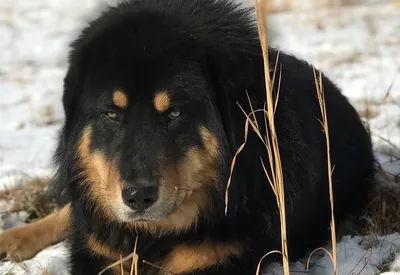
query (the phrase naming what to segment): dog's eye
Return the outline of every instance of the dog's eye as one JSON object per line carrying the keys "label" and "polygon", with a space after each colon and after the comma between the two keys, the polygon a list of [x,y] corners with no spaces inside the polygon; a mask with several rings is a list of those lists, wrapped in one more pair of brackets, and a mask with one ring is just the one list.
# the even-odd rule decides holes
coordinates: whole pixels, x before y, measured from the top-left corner
{"label": "dog's eye", "polygon": [[119,115],[115,112],[107,112],[103,114],[109,119],[113,121],[119,121]]}
{"label": "dog's eye", "polygon": [[174,120],[178,118],[181,114],[181,112],[177,111],[172,111],[174,112],[170,112],[168,116],[170,118],[168,119]]}

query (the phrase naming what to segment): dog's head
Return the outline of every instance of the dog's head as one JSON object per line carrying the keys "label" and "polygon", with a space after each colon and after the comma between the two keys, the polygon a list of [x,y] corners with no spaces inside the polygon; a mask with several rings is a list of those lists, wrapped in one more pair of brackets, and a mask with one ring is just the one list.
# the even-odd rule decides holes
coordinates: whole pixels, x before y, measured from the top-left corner
{"label": "dog's head", "polygon": [[112,9],[90,25],[73,44],[68,71],[65,79],[63,100],[66,118],[59,154],[61,162],[73,159],[73,176],[79,179],[73,189],[83,193],[98,213],[110,220],[151,228],[184,230],[195,224],[199,217],[212,209],[216,197],[223,201],[232,152],[231,137],[227,130],[229,113],[226,106],[235,104],[232,93],[238,89],[244,93],[254,67],[252,62],[244,62],[251,57],[236,39],[246,39],[235,28],[224,32],[233,37],[220,36],[213,30],[197,21],[193,26],[177,18],[141,11],[131,12],[128,7]]}

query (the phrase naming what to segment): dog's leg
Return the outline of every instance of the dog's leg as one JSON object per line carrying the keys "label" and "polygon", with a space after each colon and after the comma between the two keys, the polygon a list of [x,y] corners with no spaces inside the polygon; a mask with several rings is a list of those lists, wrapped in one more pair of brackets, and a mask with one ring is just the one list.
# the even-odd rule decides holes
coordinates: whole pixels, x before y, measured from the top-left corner
{"label": "dog's leg", "polygon": [[65,240],[68,234],[68,228],[70,216],[70,204],[68,204],[59,211],[49,215],[41,219],[31,223],[6,230],[0,233],[0,258],[4,258],[14,262],[19,262],[33,257],[39,252],[49,246],[59,242]]}

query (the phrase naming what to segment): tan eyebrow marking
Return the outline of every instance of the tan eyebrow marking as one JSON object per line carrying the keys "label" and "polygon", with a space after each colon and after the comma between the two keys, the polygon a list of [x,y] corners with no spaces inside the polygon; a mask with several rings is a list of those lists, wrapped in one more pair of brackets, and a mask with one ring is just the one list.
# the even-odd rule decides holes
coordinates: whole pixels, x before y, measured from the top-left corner
{"label": "tan eyebrow marking", "polygon": [[113,101],[116,106],[122,109],[123,109],[127,108],[128,104],[128,100],[126,94],[123,92],[119,90],[118,90],[113,93]]}
{"label": "tan eyebrow marking", "polygon": [[170,99],[169,95],[167,91],[160,91],[156,92],[153,103],[155,108],[158,112],[163,112],[167,110],[169,108],[170,104]]}

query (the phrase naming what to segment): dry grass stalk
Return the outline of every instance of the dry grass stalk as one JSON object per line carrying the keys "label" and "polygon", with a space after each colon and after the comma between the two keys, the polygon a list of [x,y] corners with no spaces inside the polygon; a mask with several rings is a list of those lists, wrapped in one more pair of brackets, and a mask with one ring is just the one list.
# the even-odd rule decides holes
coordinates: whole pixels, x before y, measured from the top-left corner
{"label": "dry grass stalk", "polygon": [[[262,112],[264,113],[266,133],[264,139],[261,132],[250,101],[251,113],[253,115],[254,121],[242,110],[247,118],[245,123],[244,140],[243,144],[239,147],[233,158],[225,195],[225,214],[227,213],[228,207],[228,195],[231,182],[232,172],[235,165],[237,156],[242,151],[247,141],[249,123],[254,131],[262,141],[267,150],[271,172],[270,176],[261,159],[261,162],[268,181],[276,197],[279,211],[281,230],[281,241],[282,251],[275,250],[268,253],[261,258],[257,268],[257,274],[259,273],[262,260],[267,256],[273,253],[281,253],[283,260],[283,264],[284,274],[289,274],[289,263],[287,246],[286,227],[286,218],[283,175],[278,141],[275,127],[274,116],[279,96],[279,87],[277,95],[276,102],[273,103],[272,91],[274,86],[274,82],[279,54],[277,57],[272,81],[269,74],[268,47],[266,17],[268,12],[267,1],[256,0],[255,6],[258,30],[262,49],[265,81],[266,85],[266,103]],[[281,75],[278,83],[280,88]],[[267,121],[269,126],[267,128]]]}
{"label": "dry grass stalk", "polygon": [[[134,260],[136,256],[137,258],[138,256],[139,255],[132,253],[125,257],[124,257],[108,266],[99,272],[98,275],[100,275],[107,271],[108,270],[121,264],[133,258]],[[121,274],[123,274],[122,272]]]}
{"label": "dry grass stalk", "polygon": [[231,183],[232,175],[234,167],[236,163],[236,160],[237,156],[242,150],[247,142],[248,130],[248,126],[249,120],[246,120],[244,134],[244,141],[238,149],[233,157],[230,169],[230,175],[227,182],[227,185],[225,193],[225,215],[226,215],[228,210],[229,196],[229,191]]}
{"label": "dry grass stalk", "polygon": [[147,261],[143,260],[143,264],[144,263],[148,265],[161,270],[168,274],[175,275],[176,275],[176,274],[169,270],[160,266],[154,264]]}
{"label": "dry grass stalk", "polygon": [[289,265],[287,245],[286,226],[286,217],[284,191],[284,182],[279,147],[275,125],[274,117],[276,102],[274,105],[272,92],[274,83],[270,80],[270,72],[268,55],[267,24],[266,20],[268,12],[267,5],[267,1],[256,0],[255,6],[256,10],[256,16],[259,36],[262,50],[264,67],[264,72],[266,92],[266,104],[267,108],[265,111],[265,104],[264,109],[265,125],[268,119],[268,127],[266,127],[266,136],[265,140],[267,149],[272,177],[273,182],[269,182],[273,188],[277,201],[279,212],[281,228],[281,243],[283,266],[284,274],[289,274]]}
{"label": "dry grass stalk", "polygon": [[[120,265],[121,271],[121,275],[125,275],[124,269],[124,265],[123,267],[124,262],[128,261],[128,260],[132,259],[131,267],[130,270],[129,275],[138,275],[138,260],[139,256],[136,251],[137,251],[137,247],[138,237],[136,237],[135,242],[134,248],[133,252],[125,257],[120,256],[120,260],[117,261],[108,266],[98,273],[98,275],[102,274],[108,270],[119,265]],[[155,268],[162,270],[166,273],[174,275],[174,273],[162,267],[149,262],[145,260],[142,261],[142,262]]]}
{"label": "dry grass stalk", "polygon": [[331,258],[332,262],[334,261],[333,258],[332,252],[331,254],[326,248],[321,247],[319,248],[318,248],[312,251],[309,256],[307,260],[306,269],[308,270],[310,265],[310,261],[313,254],[319,250],[321,250],[325,251],[330,258]]}
{"label": "dry grass stalk", "polygon": [[[121,275],[124,275],[125,274],[124,269],[124,267],[122,259],[122,255],[120,255],[120,262],[121,260],[120,265],[121,271]],[[132,262],[134,262],[133,260]]]}
{"label": "dry grass stalk", "polygon": [[314,68],[314,76],[317,93],[320,108],[322,117],[322,121],[320,121],[324,131],[326,140],[327,158],[327,166],[330,202],[331,210],[331,231],[332,253],[331,258],[333,262],[334,274],[337,275],[337,263],[336,230],[334,212],[334,202],[333,191],[332,174],[334,169],[331,164],[330,147],[330,143],[328,121],[326,108],[324,91],[322,81],[322,73],[320,70],[318,79],[316,75]]}
{"label": "dry grass stalk", "polygon": [[134,250],[132,253],[125,257],[120,256],[120,260],[117,261],[108,266],[99,272],[98,275],[100,275],[107,271],[108,270],[119,265],[121,265],[121,274],[124,275],[123,263],[131,259],[132,259],[132,264],[130,272],[130,275],[132,275],[134,271],[135,273],[135,275],[137,275],[138,269],[137,271],[138,254],[136,253],[138,237],[136,237],[135,242]]}
{"label": "dry grass stalk", "polygon": [[[266,26],[267,5],[266,1],[256,0],[256,16],[264,63],[266,90],[266,102],[267,108],[263,109],[265,119],[266,131],[264,140],[262,135],[252,107],[251,112],[253,115],[254,121],[242,110],[247,118],[245,125],[245,138],[244,142],[239,148],[233,158],[231,169],[231,174],[228,180],[228,184],[226,192],[226,205],[225,212],[227,212],[228,192],[230,185],[233,168],[235,164],[237,155],[241,152],[247,142],[248,128],[250,124],[265,146],[267,150],[271,172],[270,176],[263,162],[261,161],[265,174],[276,197],[280,216],[281,228],[281,239],[282,251],[272,251],[262,257],[257,268],[257,274],[259,273],[261,262],[266,256],[272,253],[278,253],[282,254],[283,260],[283,268],[284,274],[289,274],[289,268],[287,244],[286,231],[286,218],[284,194],[284,183],[278,142],[275,127],[274,116],[278,102],[281,79],[280,75],[276,101],[273,105],[272,89],[273,90],[279,52],[276,61],[273,79],[270,79],[269,70],[267,39],[266,34]],[[320,71],[320,77],[318,81],[314,70],[314,75],[316,82],[316,86],[318,98],[322,116],[322,120],[321,124],[324,130],[327,146],[327,161],[328,177],[331,212],[331,227],[332,253],[323,248],[318,248],[327,252],[332,260],[334,267],[334,274],[337,274],[336,231],[334,211],[332,175],[333,171],[330,158],[330,145],[328,123],[322,81],[322,75]],[[267,121],[269,126],[267,128]],[[314,253],[317,249],[310,256]]]}
{"label": "dry grass stalk", "polygon": [[[138,275],[138,265],[137,267],[138,261],[138,257],[135,257],[132,262],[131,271],[130,270],[130,275],[133,275],[133,270],[135,273],[135,275]],[[134,252],[133,250],[134,255],[137,255],[136,251],[137,249],[137,245],[138,237],[136,237],[135,241]]]}
{"label": "dry grass stalk", "polygon": [[[254,119],[254,123],[247,114],[242,110],[247,118],[245,123],[244,140],[243,144],[239,147],[233,158],[225,195],[225,214],[227,213],[228,207],[228,195],[231,182],[232,172],[235,165],[237,156],[242,151],[247,141],[249,123],[250,124],[265,146],[267,150],[271,172],[269,176],[263,162],[261,161],[265,174],[276,197],[280,216],[281,230],[281,241],[282,251],[272,251],[262,257],[257,268],[257,274],[259,273],[261,262],[267,255],[277,252],[282,254],[284,271],[284,274],[289,274],[289,266],[287,246],[285,205],[283,177],[279,148],[275,127],[274,116],[277,105],[277,101],[279,96],[279,90],[274,104],[273,101],[272,90],[274,86],[274,82],[279,54],[278,55],[276,61],[273,80],[271,81],[269,73],[268,50],[266,17],[268,12],[267,5],[267,1],[256,0],[255,6],[258,30],[262,49],[265,81],[266,85],[266,100],[267,110],[264,105],[263,111],[265,120],[265,140],[262,135],[256,118],[255,117],[255,112],[252,107],[249,99],[251,110]],[[266,126],[268,121],[269,127]],[[278,82],[280,84],[281,77]]]}

